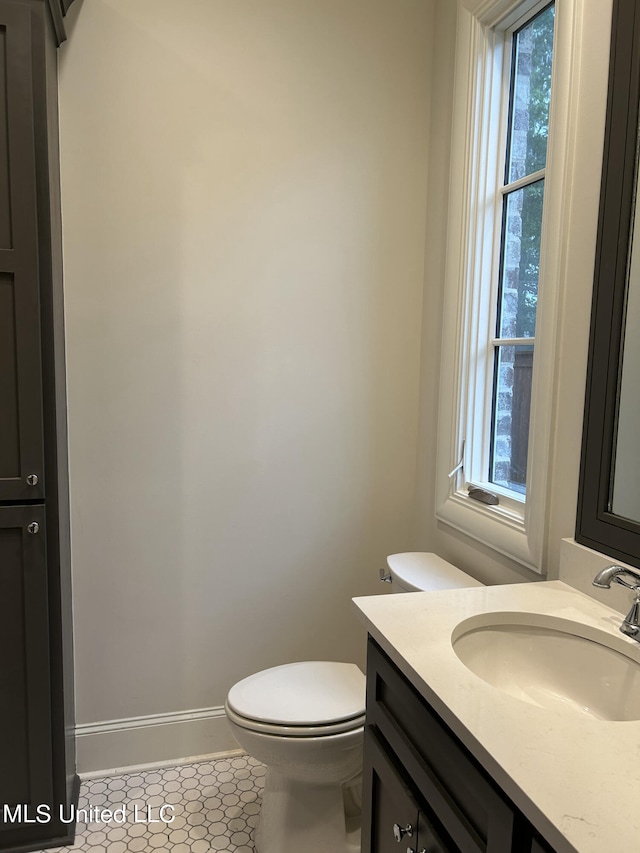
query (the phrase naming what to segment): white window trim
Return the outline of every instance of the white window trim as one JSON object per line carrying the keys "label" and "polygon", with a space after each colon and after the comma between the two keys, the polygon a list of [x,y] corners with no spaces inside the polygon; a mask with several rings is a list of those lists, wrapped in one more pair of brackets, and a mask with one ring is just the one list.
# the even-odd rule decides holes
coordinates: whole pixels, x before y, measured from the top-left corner
{"label": "white window trim", "polygon": [[[494,127],[488,121],[489,109],[501,101],[503,81],[500,72],[487,73],[488,58],[500,50],[494,26],[506,31],[528,8],[536,7],[538,0],[459,0],[445,285],[436,476],[436,518],[539,573],[544,573],[543,563],[554,394],[557,317],[562,282],[566,274],[566,225],[572,202],[570,174],[576,142],[570,135],[575,106],[572,97],[572,78],[577,67],[577,38],[582,0],[556,0],[550,136],[546,165],[544,231],[540,262],[545,280],[538,301],[529,440],[527,493],[524,505],[509,500],[493,507],[469,499],[461,471],[449,479],[449,473],[458,465],[470,422],[478,408],[473,398],[465,399],[471,373],[478,368],[472,361],[479,335],[485,336],[491,320],[491,307],[472,303],[472,288],[466,288],[467,277],[492,269],[495,251],[486,251],[474,224],[486,189],[496,187],[495,168],[487,167],[489,148],[500,143],[505,121]],[[486,216],[488,228],[494,229],[493,212]]]}

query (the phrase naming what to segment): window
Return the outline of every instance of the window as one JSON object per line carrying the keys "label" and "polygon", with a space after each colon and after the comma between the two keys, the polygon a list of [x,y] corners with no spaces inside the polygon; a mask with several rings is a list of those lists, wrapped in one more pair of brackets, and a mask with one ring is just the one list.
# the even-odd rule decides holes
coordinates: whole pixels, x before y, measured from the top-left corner
{"label": "window", "polygon": [[[557,54],[572,40],[574,0],[496,0],[492,3],[460,0],[451,174],[450,210],[447,232],[447,264],[440,401],[436,514],[438,518],[538,571],[542,571],[542,551],[552,393],[557,284],[562,264],[562,228],[566,218],[566,125],[570,94],[569,66],[557,73]],[[562,7],[564,28],[559,27],[558,7]]]}
{"label": "window", "polygon": [[[555,5],[551,3],[516,29],[507,32],[505,55],[511,59],[507,64],[509,98],[504,156],[503,181],[497,192],[496,229],[500,235],[500,251],[498,256],[495,334],[488,347],[489,358],[493,363],[487,372],[493,375],[486,482],[516,495],[525,495],[526,487],[529,425],[542,232],[546,157],[549,122]],[[473,452],[485,455],[485,448],[474,448]],[[484,281],[477,284],[484,289]]]}

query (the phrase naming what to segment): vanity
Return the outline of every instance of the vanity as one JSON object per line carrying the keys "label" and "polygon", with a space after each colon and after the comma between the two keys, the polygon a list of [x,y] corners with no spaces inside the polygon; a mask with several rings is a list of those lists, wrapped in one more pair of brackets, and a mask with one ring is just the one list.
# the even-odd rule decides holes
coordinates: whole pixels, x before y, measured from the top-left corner
{"label": "vanity", "polygon": [[560,581],[353,599],[369,634],[363,793],[362,853],[596,853],[637,849],[640,832],[640,764],[640,644],[619,633],[621,615]]}

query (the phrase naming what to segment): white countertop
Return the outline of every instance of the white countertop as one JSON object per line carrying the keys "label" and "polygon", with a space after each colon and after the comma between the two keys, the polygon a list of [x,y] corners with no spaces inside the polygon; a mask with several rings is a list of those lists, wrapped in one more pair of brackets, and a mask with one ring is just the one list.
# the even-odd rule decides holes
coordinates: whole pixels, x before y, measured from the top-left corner
{"label": "white countertop", "polygon": [[468,670],[454,653],[450,637],[458,624],[468,617],[492,611],[540,614],[590,625],[628,644],[628,653],[640,662],[640,644],[619,634],[620,614],[559,581],[392,595],[378,595],[353,599],[368,631],[543,836],[560,853],[623,853],[640,850],[640,721],[607,722],[566,709],[548,710],[517,699],[490,685]]}

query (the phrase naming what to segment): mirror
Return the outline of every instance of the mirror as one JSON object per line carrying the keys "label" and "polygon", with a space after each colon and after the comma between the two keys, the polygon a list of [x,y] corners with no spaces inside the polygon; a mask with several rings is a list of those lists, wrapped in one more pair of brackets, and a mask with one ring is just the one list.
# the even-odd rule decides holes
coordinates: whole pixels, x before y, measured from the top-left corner
{"label": "mirror", "polygon": [[640,11],[635,0],[614,0],[608,98],[589,352],[576,537],[577,542],[636,566],[640,566],[640,214],[640,197],[636,205],[638,178],[640,75]]}
{"label": "mirror", "polygon": [[[623,338],[616,432],[614,439],[614,460],[611,510],[614,514],[640,522],[640,455],[638,443],[640,436],[640,229],[638,225],[638,208],[636,203],[634,218],[634,225],[630,235],[631,243],[625,310],[623,318]],[[636,162],[636,199],[638,165]]]}

